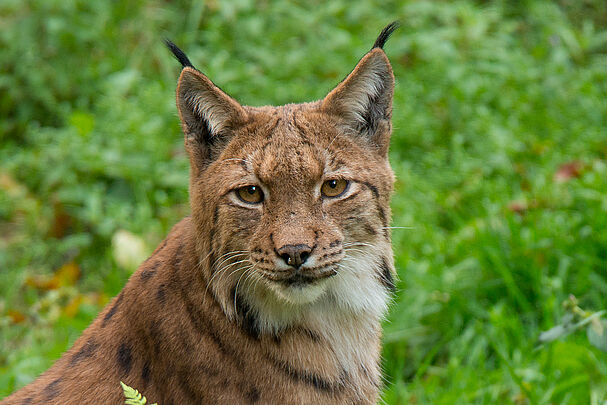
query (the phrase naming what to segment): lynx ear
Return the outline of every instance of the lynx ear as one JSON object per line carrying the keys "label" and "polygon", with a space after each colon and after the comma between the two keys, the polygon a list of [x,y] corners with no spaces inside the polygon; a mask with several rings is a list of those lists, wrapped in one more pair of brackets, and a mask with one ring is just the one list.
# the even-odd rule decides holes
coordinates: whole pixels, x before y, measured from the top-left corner
{"label": "lynx ear", "polygon": [[243,121],[246,114],[242,106],[216,86],[203,74],[191,67],[185,67],[180,76],[177,91],[177,106],[186,137],[201,142],[212,144],[230,127]]}
{"label": "lynx ear", "polygon": [[230,130],[245,121],[246,113],[241,105],[215,85],[203,74],[196,70],[183,51],[170,41],[164,40],[167,46],[182,65],[183,69],[179,78],[177,89],[177,106],[185,137],[186,147],[190,155],[192,167],[202,170],[209,162],[213,160],[230,138]]}
{"label": "lynx ear", "polygon": [[392,23],[384,29],[376,41],[373,48],[361,59],[353,71],[333,90],[324,99],[321,104],[321,109],[329,114],[340,117],[346,132],[354,133],[365,137],[378,148],[381,154],[387,154],[391,127],[392,100],[395,81],[391,66],[387,57],[382,48],[389,36],[397,27],[398,23]]}
{"label": "lynx ear", "polygon": [[202,159],[204,164],[213,159],[215,152],[229,140],[230,129],[244,122],[246,114],[241,105],[216,86],[204,75],[192,67],[187,66],[182,70],[179,80],[177,90],[177,106],[186,140],[186,145],[189,149],[193,147],[197,149],[195,154]]}

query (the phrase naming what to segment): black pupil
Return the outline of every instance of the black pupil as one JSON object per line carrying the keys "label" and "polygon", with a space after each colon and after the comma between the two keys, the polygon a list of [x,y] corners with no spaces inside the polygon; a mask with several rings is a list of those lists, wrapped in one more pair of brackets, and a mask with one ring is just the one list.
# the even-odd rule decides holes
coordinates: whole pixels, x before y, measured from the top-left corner
{"label": "black pupil", "polygon": [[333,180],[329,181],[329,186],[334,189],[335,187],[336,189],[337,184],[337,180]]}
{"label": "black pupil", "polygon": [[257,191],[257,187],[255,186],[248,186],[247,188],[247,192],[251,195],[255,194]]}

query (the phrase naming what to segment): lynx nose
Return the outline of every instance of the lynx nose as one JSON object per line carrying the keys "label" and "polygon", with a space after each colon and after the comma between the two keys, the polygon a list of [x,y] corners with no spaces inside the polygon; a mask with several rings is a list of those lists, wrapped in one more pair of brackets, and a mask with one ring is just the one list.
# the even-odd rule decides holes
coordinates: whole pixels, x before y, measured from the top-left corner
{"label": "lynx nose", "polygon": [[305,244],[298,244],[296,245],[285,245],[277,250],[277,254],[283,259],[286,264],[293,267],[297,269],[307,260],[310,255],[311,251],[311,247]]}

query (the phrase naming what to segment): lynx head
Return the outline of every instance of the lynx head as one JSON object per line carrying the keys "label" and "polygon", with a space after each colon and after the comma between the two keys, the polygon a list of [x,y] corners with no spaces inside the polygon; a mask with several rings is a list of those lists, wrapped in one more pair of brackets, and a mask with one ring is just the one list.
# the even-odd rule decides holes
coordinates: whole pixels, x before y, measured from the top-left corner
{"label": "lynx head", "polygon": [[394,272],[389,229],[390,212],[389,201],[394,179],[388,160],[394,78],[390,64],[382,46],[397,26],[393,23],[383,30],[373,47],[359,62],[351,73],[322,100],[310,103],[279,106],[250,107],[241,105],[194,68],[186,56],[172,43],[166,42],[183,66],[177,89],[177,105],[190,161],[190,204],[198,242],[201,276],[227,315],[237,319],[253,312],[260,330],[275,330],[327,310],[380,317],[384,311],[393,283]]}

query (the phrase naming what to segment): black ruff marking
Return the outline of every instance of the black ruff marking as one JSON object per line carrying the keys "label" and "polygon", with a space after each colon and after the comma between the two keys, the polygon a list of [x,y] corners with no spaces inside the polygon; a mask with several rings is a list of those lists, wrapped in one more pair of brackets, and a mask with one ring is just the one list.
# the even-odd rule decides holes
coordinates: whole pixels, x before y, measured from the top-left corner
{"label": "black ruff marking", "polygon": [[141,375],[142,380],[144,384],[146,387],[150,380],[150,366],[149,362],[146,362],[142,370]]}
{"label": "black ruff marking", "polygon": [[172,42],[168,39],[165,39],[164,42],[165,44],[181,64],[183,69],[184,68],[186,67],[190,67],[194,68],[194,67],[185,53]]}
{"label": "black ruff marking", "polygon": [[378,48],[383,49],[384,45],[391,35],[400,25],[398,21],[394,21],[384,28],[379,35],[371,49],[373,49]]}
{"label": "black ruff marking", "polygon": [[382,262],[380,266],[380,272],[379,274],[380,280],[386,289],[391,292],[395,292],[396,288],[393,276],[389,266],[386,259],[382,257]]}
{"label": "black ruff marking", "polygon": [[100,345],[91,339],[88,339],[78,352],[74,354],[70,360],[70,365],[74,365],[83,360],[91,357]]}
{"label": "black ruff marking", "polygon": [[190,374],[185,371],[181,371],[178,375],[178,379],[179,385],[182,391],[186,394],[190,401],[187,403],[201,403],[200,399],[197,394],[194,388],[190,383]]}
{"label": "black ruff marking", "polygon": [[156,294],[156,300],[157,300],[159,304],[164,305],[166,301],[166,297],[165,284],[161,284],[158,288]]}
{"label": "black ruff marking", "polygon": [[220,353],[232,362],[238,370],[242,370],[243,366],[242,361],[232,347],[231,347],[221,339],[220,335],[213,326],[212,322],[203,317],[199,310],[198,306],[194,304],[183,290],[181,292],[181,297],[186,307],[186,311],[189,320],[196,331],[203,336],[208,336],[217,347]]}
{"label": "black ruff marking", "polygon": [[103,319],[102,323],[102,327],[105,327],[108,321],[113,317],[117,310],[123,298],[124,294],[125,293],[121,292],[111,309],[106,313]]}
{"label": "black ruff marking", "polygon": [[275,367],[287,375],[293,380],[313,387],[318,390],[328,394],[335,394],[341,392],[344,386],[344,381],[333,382],[322,377],[315,373],[304,370],[299,370],[293,367],[292,365],[285,361],[268,355],[268,358]]}
{"label": "black ruff marking", "polygon": [[123,343],[119,347],[117,351],[117,361],[121,369],[124,374],[128,374],[130,372],[132,365],[132,355],[131,348],[127,344]]}
{"label": "black ruff marking", "polygon": [[237,314],[240,316],[241,327],[248,336],[258,341],[260,337],[260,331],[258,327],[258,323],[254,313],[249,306],[239,294],[236,294],[235,290],[233,290],[231,295],[235,298]]}

